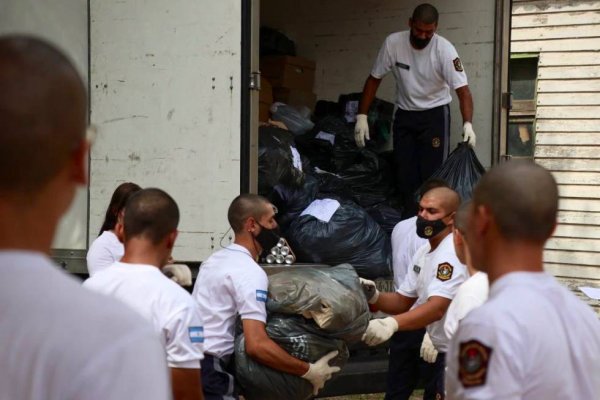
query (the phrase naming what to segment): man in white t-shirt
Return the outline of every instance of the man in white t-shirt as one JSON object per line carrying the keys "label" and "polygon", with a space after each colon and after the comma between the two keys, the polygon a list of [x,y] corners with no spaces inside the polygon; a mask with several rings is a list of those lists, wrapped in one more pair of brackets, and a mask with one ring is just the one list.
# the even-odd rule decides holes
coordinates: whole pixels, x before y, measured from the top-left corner
{"label": "man in white t-shirt", "polygon": [[474,266],[488,274],[490,284],[489,299],[480,307],[470,312],[461,322],[449,348],[447,382],[448,398],[453,399],[596,399],[600,392],[600,322],[593,310],[543,270],[544,245],[556,227],[558,210],[558,188],[551,173],[533,162],[521,160],[498,164],[483,176],[474,191],[466,235]]}
{"label": "man in white t-shirt", "polygon": [[122,301],[153,324],[156,332],[161,336],[166,352],[167,363],[170,369],[174,400],[193,399],[202,399],[200,363],[203,357],[203,324],[200,308],[191,295],[174,282],[163,275],[160,269],[167,264],[176,240],[179,211],[176,202],[165,192],[159,189],[150,188],[141,190],[130,197],[124,209],[123,224],[117,224],[117,235],[123,240],[125,251],[121,261],[99,272],[84,282],[84,286],[92,290],[103,293]]}
{"label": "man in white t-shirt", "polygon": [[5,36],[0,38],[0,326],[0,399],[41,400],[169,399],[169,383],[162,347],[150,324],[119,302],[84,289],[79,282],[61,271],[48,257],[55,230],[61,217],[71,204],[76,188],[87,183],[86,167],[89,144],[85,137],[87,116],[85,86],[72,64],[59,50],[42,40],[20,36]]}
{"label": "man in white t-shirt", "polygon": [[391,71],[396,79],[396,100],[397,110],[394,118],[393,131],[394,154],[398,191],[403,197],[405,215],[412,216],[416,214],[415,191],[442,163],[447,158],[450,141],[450,114],[451,90],[455,90],[459,99],[463,123],[463,139],[475,147],[475,134],[472,127],[473,101],[463,66],[455,48],[448,40],[436,34],[438,23],[438,12],[431,4],[422,4],[416,7],[409,21],[410,30],[394,33],[388,36],[380,50],[370,75],[365,83],[359,107],[355,129],[355,139],[359,147],[365,147],[365,139],[369,139],[369,129],[367,114],[383,77]]}
{"label": "man in white t-shirt", "polygon": [[210,400],[238,398],[234,391],[234,377],[229,371],[229,363],[234,352],[235,326],[237,317],[241,318],[245,341],[246,354],[256,361],[276,370],[299,376],[311,382],[315,395],[339,368],[328,366],[329,360],[336,356],[338,352],[331,352],[313,364],[297,359],[289,354],[268,337],[265,327],[267,316],[265,307],[268,295],[268,279],[266,273],[256,262],[263,250],[272,248],[279,240],[274,208],[265,198],[252,194],[242,194],[234,199],[228,210],[228,221],[236,236],[233,244],[211,255],[202,265],[192,294],[200,305],[205,323],[205,357],[202,363],[202,370],[205,398]]}
{"label": "man in white t-shirt", "polygon": [[[413,258],[413,266],[396,293],[378,293],[373,282],[361,279],[361,283],[370,303],[378,309],[394,316],[371,320],[363,339],[370,347],[387,341],[397,330],[410,331],[426,327],[433,343],[439,351],[432,373],[426,385],[424,399],[444,398],[444,380],[445,354],[448,340],[443,329],[446,311],[460,284],[466,280],[467,274],[466,267],[458,260],[453,247],[452,231],[453,217],[460,203],[460,196],[451,189],[442,187],[429,190],[421,199],[419,205],[419,214],[416,225],[419,236],[428,238],[429,243],[421,247]],[[411,390],[404,391],[403,397],[398,396],[393,398],[408,398],[417,382],[398,382],[398,385],[413,385]]]}

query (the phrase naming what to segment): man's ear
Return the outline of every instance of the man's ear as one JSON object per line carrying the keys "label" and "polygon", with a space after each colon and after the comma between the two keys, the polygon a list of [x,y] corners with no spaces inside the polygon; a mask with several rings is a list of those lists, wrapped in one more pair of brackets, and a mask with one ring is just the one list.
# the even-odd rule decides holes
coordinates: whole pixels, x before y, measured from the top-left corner
{"label": "man's ear", "polygon": [[178,235],[178,231],[176,230],[172,231],[167,237],[167,241],[166,244],[168,249],[171,250],[175,247],[174,246],[176,239]]}
{"label": "man's ear", "polygon": [[492,222],[493,217],[489,208],[484,205],[480,205],[475,208],[474,219],[475,217],[474,225],[476,233],[478,237],[484,236],[489,230]]}
{"label": "man's ear", "polygon": [[71,173],[71,177],[73,181],[80,185],[86,185],[88,182],[88,171],[89,157],[90,143],[85,139],[81,139],[81,140],[73,152],[71,160],[72,160],[71,165],[72,170]]}
{"label": "man's ear", "polygon": [[125,238],[124,225],[121,218],[120,217],[117,221],[117,223],[115,225],[115,233],[117,237],[121,243],[125,243]]}
{"label": "man's ear", "polygon": [[244,224],[244,231],[249,232],[251,233],[255,231],[256,227],[256,221],[253,219],[255,218],[247,218]]}

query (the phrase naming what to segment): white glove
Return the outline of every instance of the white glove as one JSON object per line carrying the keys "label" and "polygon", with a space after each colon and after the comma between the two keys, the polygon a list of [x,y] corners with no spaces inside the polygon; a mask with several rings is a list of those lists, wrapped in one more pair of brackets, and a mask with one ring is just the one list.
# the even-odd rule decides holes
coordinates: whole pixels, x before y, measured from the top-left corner
{"label": "white glove", "polygon": [[190,269],[187,265],[183,264],[170,264],[163,267],[162,270],[163,274],[164,274],[172,280],[177,283],[181,286],[192,286],[192,274]]}
{"label": "white glove", "polygon": [[332,377],[332,374],[340,371],[340,367],[334,366],[329,366],[328,362],[338,355],[338,351],[332,351],[324,356],[316,362],[309,364],[309,369],[302,377],[310,382],[313,386],[313,394],[316,396],[319,390],[323,388],[326,381]]}
{"label": "white glove", "polygon": [[473,132],[472,123],[470,122],[465,122],[463,126],[463,141],[468,143],[472,148],[475,148],[476,142],[476,136],[474,130]]}
{"label": "white glove", "polygon": [[392,317],[388,317],[381,319],[374,319],[370,321],[366,331],[363,335],[362,340],[364,342],[369,346],[375,346],[388,340],[399,329],[398,324],[396,320]]}
{"label": "white glove", "polygon": [[421,347],[420,351],[420,355],[423,360],[429,363],[435,363],[438,353],[438,352],[434,346],[428,333],[425,333]]}
{"label": "white glove", "polygon": [[369,128],[366,114],[356,114],[356,121],[354,133],[355,137],[355,142],[359,148],[365,147],[365,139],[370,140],[369,132]]}
{"label": "white glove", "polygon": [[380,293],[376,287],[376,285],[373,281],[361,278],[359,278],[360,284],[369,304],[375,304],[379,297]]}

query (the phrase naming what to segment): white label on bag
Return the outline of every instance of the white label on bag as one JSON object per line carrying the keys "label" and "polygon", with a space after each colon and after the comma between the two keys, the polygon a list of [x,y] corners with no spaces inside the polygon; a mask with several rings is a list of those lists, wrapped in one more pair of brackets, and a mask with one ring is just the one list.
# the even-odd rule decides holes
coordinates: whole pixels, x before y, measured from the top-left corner
{"label": "white label on bag", "polygon": [[329,141],[333,146],[335,143],[335,136],[334,134],[322,131],[320,131],[315,137],[315,138],[324,140]]}
{"label": "white label on bag", "polygon": [[300,215],[310,215],[324,222],[328,223],[331,219],[340,206],[340,204],[337,200],[331,199],[320,199],[312,202]]}
{"label": "white label on bag", "polygon": [[352,123],[356,122],[356,116],[358,113],[359,103],[358,99],[353,101],[349,101],[346,103],[345,112],[345,118],[348,123]]}
{"label": "white label on bag", "polygon": [[302,162],[300,154],[294,146],[290,146],[291,151],[292,155],[292,162],[294,167],[299,170],[302,171]]}

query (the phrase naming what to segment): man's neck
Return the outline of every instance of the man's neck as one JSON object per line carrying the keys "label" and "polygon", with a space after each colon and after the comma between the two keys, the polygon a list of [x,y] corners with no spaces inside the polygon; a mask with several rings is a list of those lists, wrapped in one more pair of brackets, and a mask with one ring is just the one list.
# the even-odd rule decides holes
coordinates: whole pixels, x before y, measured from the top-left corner
{"label": "man's neck", "polygon": [[54,220],[46,215],[38,208],[32,208],[20,207],[10,203],[0,202],[0,249],[24,250],[44,253],[49,255],[58,220]]}
{"label": "man's neck", "polygon": [[430,252],[434,252],[437,248],[441,243],[451,232],[447,227],[446,229],[434,237],[429,239],[430,248]]}
{"label": "man's neck", "polygon": [[236,235],[235,238],[234,243],[245,248],[249,251],[251,256],[253,260],[257,260],[260,253],[257,247],[256,242],[252,236],[248,235]]}
{"label": "man's neck", "polygon": [[543,272],[543,245],[520,241],[513,241],[511,242],[503,241],[495,243],[488,251],[487,263],[486,268],[490,285],[495,281],[507,274],[513,272]]}
{"label": "man's neck", "polygon": [[160,269],[164,266],[165,261],[168,257],[168,250],[161,248],[159,248],[148,240],[140,238],[133,238],[126,241],[125,246],[125,253],[121,260],[123,263],[148,265],[156,267]]}

